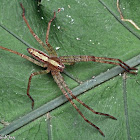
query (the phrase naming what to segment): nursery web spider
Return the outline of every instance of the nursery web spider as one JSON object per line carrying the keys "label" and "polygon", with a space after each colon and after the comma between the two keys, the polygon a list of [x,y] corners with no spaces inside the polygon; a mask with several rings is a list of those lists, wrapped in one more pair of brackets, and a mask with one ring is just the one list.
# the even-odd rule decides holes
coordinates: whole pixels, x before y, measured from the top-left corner
{"label": "nursery web spider", "polygon": [[[91,108],[75,96],[69,88],[65,82],[61,74],[65,68],[65,65],[71,65],[75,63],[75,62],[79,62],[83,61],[86,62],[90,61],[102,63],[112,64],[121,66],[124,70],[132,74],[136,74],[136,72],[130,70],[137,70],[136,68],[128,66],[128,65],[119,59],[102,57],[90,56],[62,56],[58,57],[56,52],[53,48],[48,42],[49,34],[51,23],[56,17],[56,12],[54,12],[54,14],[53,18],[49,21],[46,34],[46,45],[42,42],[38,36],[34,33],[29,24],[25,16],[25,10],[22,4],[20,2],[20,5],[23,11],[22,14],[23,19],[25,22],[29,30],[33,36],[44,48],[48,53],[49,55],[41,51],[34,48],[27,48],[27,50],[34,58],[34,59],[30,57],[20,53],[4,47],[0,46],[0,49],[11,52],[20,56],[35,64],[44,68],[46,68],[46,70],[44,70],[37,72],[32,73],[29,78],[27,89],[27,94],[30,99],[32,102],[32,109],[34,106],[34,100],[29,93],[31,82],[32,77],[36,75],[51,73],[55,81],[62,92],[68,100],[73,106],[85,121],[94,127],[104,136],[104,134],[99,127],[98,127],[88,120],[82,113],[73,101],[68,95],[69,94],[70,96],[81,104],[88,109],[94,113],[100,115],[102,115],[110,117],[112,119],[116,120],[116,118],[108,114],[97,112]],[[58,13],[60,10],[59,8]]]}

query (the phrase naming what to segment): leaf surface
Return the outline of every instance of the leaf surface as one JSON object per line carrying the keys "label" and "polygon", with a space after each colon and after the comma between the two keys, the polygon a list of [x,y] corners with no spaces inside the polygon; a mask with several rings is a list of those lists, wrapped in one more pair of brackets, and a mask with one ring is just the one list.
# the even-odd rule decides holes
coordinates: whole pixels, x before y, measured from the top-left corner
{"label": "leaf surface", "polygon": [[[37,7],[36,1],[22,1],[26,11],[25,15],[35,33],[45,42],[45,38],[48,21],[52,18],[54,9],[62,8],[61,12],[57,16],[56,20],[52,24],[50,32],[49,41],[54,48],[59,47],[61,48],[57,52],[59,56],[72,55],[93,55],[103,57],[109,57],[118,58],[124,61],[128,60],[140,54],[139,40],[138,37],[140,34],[133,26],[128,23],[120,24],[112,14],[97,0],[93,1],[75,0],[70,1],[62,0],[61,2],[55,1],[42,1],[42,6]],[[92,113],[78,104],[78,106],[85,116],[92,122],[99,126],[105,134],[105,138],[102,137],[96,129],[91,127],[85,122],[71,105],[67,103],[57,108],[50,112],[51,119],[48,119],[46,115],[42,116],[25,126],[10,134],[12,136],[18,139],[52,139],[56,140],[61,139],[63,140],[68,139],[93,140],[94,139],[137,139],[140,137],[139,132],[139,102],[140,78],[139,73],[136,76],[128,74],[126,81],[122,76],[118,76],[82,94],[79,98],[91,107],[97,111],[111,114],[119,120],[115,121],[102,116],[99,116]],[[0,119],[10,123],[31,112],[31,102],[26,94],[28,79],[31,73],[36,71],[40,71],[41,68],[29,62],[28,61],[6,51],[0,50],[0,62],[1,66],[0,71]],[[2,0],[0,7],[0,24],[7,28],[11,32],[12,32],[21,39],[35,48],[44,51],[43,47],[39,45],[30,33],[21,16],[22,12],[18,1],[14,0],[8,0],[6,1]],[[35,101],[35,106],[34,110],[43,105],[62,95],[62,94],[50,74],[33,77],[30,93]],[[90,62],[86,63],[78,63],[73,66],[67,66],[66,71],[82,81],[90,80],[94,76],[96,76],[115,66],[105,64],[93,63]],[[12,35],[0,27],[0,45],[19,52],[28,55],[26,48],[28,47]],[[124,5],[126,10],[123,10],[124,16],[134,20],[140,26],[139,10],[138,5],[138,0],[126,2],[126,0],[120,3],[122,9]],[[101,0],[119,19],[119,14],[116,7],[116,2]],[[63,74],[62,74],[70,89],[78,86],[78,84],[70,78]],[[136,36],[122,25],[124,24],[136,34]],[[0,124],[0,128],[2,129],[4,125]],[[137,66],[139,64],[140,60],[138,60]]]}

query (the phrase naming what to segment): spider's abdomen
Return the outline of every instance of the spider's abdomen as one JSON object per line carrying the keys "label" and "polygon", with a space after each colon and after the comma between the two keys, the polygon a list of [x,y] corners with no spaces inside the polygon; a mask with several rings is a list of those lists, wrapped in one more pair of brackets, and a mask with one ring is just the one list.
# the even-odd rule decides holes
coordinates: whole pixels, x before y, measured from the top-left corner
{"label": "spider's abdomen", "polygon": [[36,59],[44,63],[50,64],[47,66],[50,67],[51,70],[55,70],[60,71],[62,72],[65,67],[63,63],[62,63],[58,57],[50,57],[45,53],[39,50],[32,48],[27,48],[28,52]]}
{"label": "spider's abdomen", "polygon": [[27,48],[28,52],[36,59],[40,61],[46,63],[44,62],[48,62],[49,56],[45,53],[39,50],[32,48]]}

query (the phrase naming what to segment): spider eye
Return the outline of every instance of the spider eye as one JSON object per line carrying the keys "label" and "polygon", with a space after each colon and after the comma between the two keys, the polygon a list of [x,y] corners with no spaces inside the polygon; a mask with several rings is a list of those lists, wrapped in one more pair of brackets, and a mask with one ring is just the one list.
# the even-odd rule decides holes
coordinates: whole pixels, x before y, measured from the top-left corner
{"label": "spider eye", "polygon": [[64,65],[58,65],[57,68],[62,72],[64,68]]}

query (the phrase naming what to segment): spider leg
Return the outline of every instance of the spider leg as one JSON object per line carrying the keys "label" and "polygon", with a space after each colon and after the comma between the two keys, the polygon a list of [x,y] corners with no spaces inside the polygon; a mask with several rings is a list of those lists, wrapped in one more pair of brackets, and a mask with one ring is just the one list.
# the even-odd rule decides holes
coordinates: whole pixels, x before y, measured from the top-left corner
{"label": "spider leg", "polygon": [[12,53],[16,54],[22,57],[23,58],[24,58],[33,63],[37,65],[45,68],[46,66],[47,68],[47,64],[42,63],[37,61],[36,60],[31,58],[31,57],[25,55],[13,50],[0,46],[0,49],[4,49],[2,50],[8,51]]}
{"label": "spider leg", "polygon": [[52,19],[48,22],[48,25],[46,35],[46,44],[48,45],[49,44],[48,40],[49,36],[49,34],[51,23],[56,17],[56,12],[54,10],[54,15]]}
{"label": "spider leg", "polygon": [[65,88],[63,84],[64,80],[63,82],[63,79],[60,79],[63,77],[59,77],[60,75],[60,73],[59,72],[51,71],[52,74],[55,81],[62,92],[68,100],[74,107],[84,120],[91,125],[97,129],[101,134],[101,135],[106,136],[104,134],[99,127],[98,127],[88,120],[82,113],[76,105],[72,100],[71,98],[70,100],[70,98],[65,90]]}
{"label": "spider leg", "polygon": [[[44,47],[44,49],[46,49],[46,50],[49,53],[49,55],[54,55],[54,56],[57,56],[57,55],[55,51],[51,45],[47,45],[47,46],[42,42],[41,39],[36,35],[30,26],[25,16],[25,8],[23,7],[22,3],[20,3],[20,5],[22,9],[24,11],[22,12],[22,16],[24,21],[24,20],[30,32],[33,36]],[[47,47],[48,46],[48,47]]]}
{"label": "spider leg", "polygon": [[30,99],[32,102],[32,110],[34,106],[34,100],[29,93],[31,82],[33,76],[42,74],[46,74],[50,72],[50,70],[48,69],[46,70],[44,70],[32,73],[29,78],[27,90],[27,95]]}
{"label": "spider leg", "polygon": [[[62,63],[69,63],[76,62],[80,62],[84,61],[82,62],[92,61],[102,63],[104,63],[118,65],[120,66],[128,72],[132,74],[136,74],[137,73],[129,70],[137,70],[136,68],[128,66],[128,65],[119,59],[111,58],[103,57],[89,56],[60,56],[62,57],[58,57],[61,59]],[[111,62],[113,61],[118,61],[116,62]]]}
{"label": "spider leg", "polygon": [[107,116],[115,120],[118,120],[116,118],[108,114],[103,113],[94,111],[94,110],[87,105],[79,99],[74,95],[73,94],[72,92],[68,87],[63,78],[61,74],[59,73],[57,77],[58,77],[59,81],[61,82],[63,86],[66,90],[72,97],[74,99],[84,106],[85,107],[91,111],[96,114],[101,115]]}
{"label": "spider leg", "polygon": [[67,62],[63,63],[66,65],[74,65],[75,63],[76,62],[67,63],[69,62],[65,63]]}
{"label": "spider leg", "polygon": [[[49,33],[51,24],[52,22],[56,17],[56,12],[54,10],[54,15],[52,19],[48,22],[48,25],[46,35],[46,43],[47,45],[50,49],[52,53],[52,55],[57,56],[56,52],[53,48],[49,43],[48,41],[49,37]],[[59,12],[60,12],[59,8],[58,11]]]}

